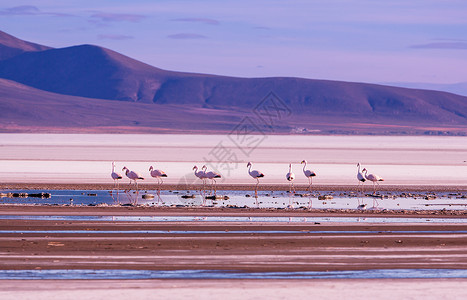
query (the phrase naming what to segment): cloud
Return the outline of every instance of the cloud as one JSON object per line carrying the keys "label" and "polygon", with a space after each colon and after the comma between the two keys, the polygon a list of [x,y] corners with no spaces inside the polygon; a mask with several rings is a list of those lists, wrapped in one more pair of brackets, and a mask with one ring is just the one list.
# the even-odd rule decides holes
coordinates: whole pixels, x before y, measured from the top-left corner
{"label": "cloud", "polygon": [[414,45],[410,46],[410,48],[419,49],[449,49],[462,50],[467,49],[467,42],[436,42],[432,43]]}
{"label": "cloud", "polygon": [[188,33],[180,33],[178,34],[169,35],[166,37],[173,39],[203,39],[207,38],[206,36],[198,34]]}
{"label": "cloud", "polygon": [[41,13],[39,9],[35,6],[29,5],[21,5],[23,6],[18,6],[7,8],[1,11],[0,12],[1,15],[34,15],[39,14]]}
{"label": "cloud", "polygon": [[99,36],[98,34],[98,39],[105,40],[105,39],[116,40],[123,40],[134,39],[134,36],[125,35],[111,34],[100,34]]}
{"label": "cloud", "polygon": [[210,25],[219,25],[220,23],[218,20],[206,18],[180,18],[176,19],[172,19],[172,21],[181,22],[189,22],[198,23],[202,23]]}
{"label": "cloud", "polygon": [[18,6],[7,8],[0,10],[0,15],[10,16],[21,15],[25,15],[36,16],[40,15],[59,16],[71,16],[71,15],[63,13],[48,12],[44,12],[39,9],[38,7],[31,5],[21,5],[23,6]]}
{"label": "cloud", "polygon": [[139,22],[145,18],[147,17],[143,15],[133,14],[123,14],[107,13],[99,12],[91,15],[91,18],[98,21],[107,22],[131,22],[135,23]]}

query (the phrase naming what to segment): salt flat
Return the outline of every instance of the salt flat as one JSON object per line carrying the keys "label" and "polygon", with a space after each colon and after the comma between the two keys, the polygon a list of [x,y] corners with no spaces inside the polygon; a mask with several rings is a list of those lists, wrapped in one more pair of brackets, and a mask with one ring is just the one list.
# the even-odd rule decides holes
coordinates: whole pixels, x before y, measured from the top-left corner
{"label": "salt flat", "polygon": [[137,134],[131,135],[93,134],[0,134],[0,182],[53,183],[111,183],[110,175],[111,161],[116,161],[118,170],[125,166],[142,174],[150,182],[148,167],[152,165],[166,171],[169,176],[164,182],[172,184],[197,182],[192,170],[193,166],[207,164],[209,168],[221,173],[223,178],[217,182],[225,184],[250,184],[255,182],[247,173],[246,163],[251,160],[254,169],[258,169],[267,175],[260,181],[270,184],[287,183],[285,179],[289,163],[293,164],[297,184],[306,184],[307,180],[302,173],[302,159],[308,160],[308,167],[318,173],[313,182],[317,184],[356,184],[356,163],[360,162],[371,171],[385,178],[384,184],[401,185],[467,185],[467,137],[423,136],[356,136],[252,135],[238,136],[234,134],[226,135],[153,135]]}

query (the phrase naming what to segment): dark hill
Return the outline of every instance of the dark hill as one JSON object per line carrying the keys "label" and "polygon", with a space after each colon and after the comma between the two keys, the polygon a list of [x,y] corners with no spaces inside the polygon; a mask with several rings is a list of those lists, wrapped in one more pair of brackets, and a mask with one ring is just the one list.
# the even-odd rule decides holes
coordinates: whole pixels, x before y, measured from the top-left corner
{"label": "dark hill", "polygon": [[10,58],[26,52],[42,51],[45,50],[50,49],[50,47],[45,46],[25,41],[24,41],[6,33],[0,30],[0,60],[2,60]]}
{"label": "dark hill", "polygon": [[[70,113],[79,107],[79,101],[90,103],[98,101],[101,106],[105,102],[109,112],[122,112],[121,107],[132,113],[131,105],[146,104],[145,109],[159,116],[164,107],[171,107],[167,112],[177,122],[166,122],[163,126],[167,131],[176,128],[190,128],[189,116],[179,117],[174,114],[176,110],[209,113],[216,119],[220,114],[225,117],[219,122],[212,122],[209,129],[224,131],[228,123],[240,115],[253,114],[254,109],[266,95],[272,92],[279,97],[290,114],[288,120],[282,120],[277,131],[288,132],[299,127],[332,131],[336,128],[347,128],[351,132],[357,132],[348,124],[368,124],[365,132],[380,131],[379,127],[396,126],[402,132],[407,132],[406,128],[429,128],[457,127],[464,128],[467,124],[467,97],[443,92],[402,88],[372,84],[296,78],[241,78],[166,71],[143,63],[102,47],[85,45],[56,49],[41,49],[39,45],[17,41],[4,34],[5,39],[0,39],[0,56],[7,53],[1,49],[13,44],[23,45],[23,53],[0,61],[0,78],[11,80],[34,88],[36,94],[39,90],[51,92],[35,99],[37,110],[41,111],[40,103],[47,103],[48,97],[54,98],[58,110],[59,103],[65,104]],[[4,91],[3,98],[18,101],[24,93],[15,93],[15,87],[10,87]],[[93,116],[107,119],[102,111],[97,114],[91,113],[86,119]],[[50,102],[46,108],[50,113],[55,109]],[[198,121],[209,123],[209,118],[202,118]],[[74,97],[58,97],[57,95],[78,96]],[[86,125],[76,120],[82,126]]]}

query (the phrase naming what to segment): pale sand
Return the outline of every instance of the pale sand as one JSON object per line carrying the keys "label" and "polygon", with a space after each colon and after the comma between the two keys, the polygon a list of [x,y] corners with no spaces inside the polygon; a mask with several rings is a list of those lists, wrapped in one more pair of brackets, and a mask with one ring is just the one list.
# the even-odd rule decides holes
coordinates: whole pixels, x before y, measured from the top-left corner
{"label": "pale sand", "polygon": [[425,300],[438,299],[467,299],[467,279],[443,279],[365,280],[351,280],[122,280],[102,280],[96,281],[74,280],[65,281],[57,280],[44,280],[30,281],[4,280],[0,281],[0,299],[9,300],[43,299],[50,300],[81,299],[225,299],[368,299],[392,300],[397,299],[421,299]]}

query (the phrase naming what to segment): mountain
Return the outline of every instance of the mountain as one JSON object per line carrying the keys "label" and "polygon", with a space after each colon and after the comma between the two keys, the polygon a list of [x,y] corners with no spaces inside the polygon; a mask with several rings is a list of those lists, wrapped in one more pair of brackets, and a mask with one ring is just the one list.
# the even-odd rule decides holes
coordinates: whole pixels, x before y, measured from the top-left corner
{"label": "mountain", "polygon": [[[167,71],[143,63],[108,49],[91,45],[83,45],[57,49],[45,48],[34,48],[32,44],[18,40],[4,45],[23,45],[22,52],[0,61],[0,82],[3,111],[7,110],[8,119],[0,119],[0,128],[9,131],[7,124],[21,124],[28,112],[17,107],[26,104],[34,107],[34,116],[27,123],[38,128],[47,128],[83,130],[87,127],[103,132],[121,128],[116,131],[163,132],[206,132],[228,132],[246,116],[260,124],[256,129],[278,133],[301,132],[387,134],[419,134],[424,133],[467,134],[467,97],[443,92],[361,83],[295,78],[242,78]],[[55,119],[49,120],[57,111],[62,112]],[[29,44],[33,50],[25,50]],[[65,111],[68,117],[62,118]],[[5,40],[13,41],[13,37]]]}
{"label": "mountain", "polygon": [[125,102],[117,102],[99,99],[87,98],[58,94],[36,89],[10,80],[0,79],[0,109],[2,116],[0,122],[0,132],[32,132],[77,133],[81,132],[92,133],[100,133],[104,132],[115,133],[162,133],[166,132],[177,133],[185,133],[193,131],[211,133],[219,131],[228,131],[241,121],[243,114],[224,111],[223,110],[195,109],[178,106]]}
{"label": "mountain", "polygon": [[30,52],[41,51],[46,50],[51,48],[46,46],[45,46],[25,41],[21,40],[2,31],[0,31],[0,60],[7,59],[26,52]]}
{"label": "mountain", "polygon": [[393,82],[391,83],[385,83],[388,85],[417,89],[423,89],[430,90],[443,91],[460,95],[467,96],[467,82],[461,82],[450,84],[441,84],[425,83],[419,82],[421,83],[411,82]]}

